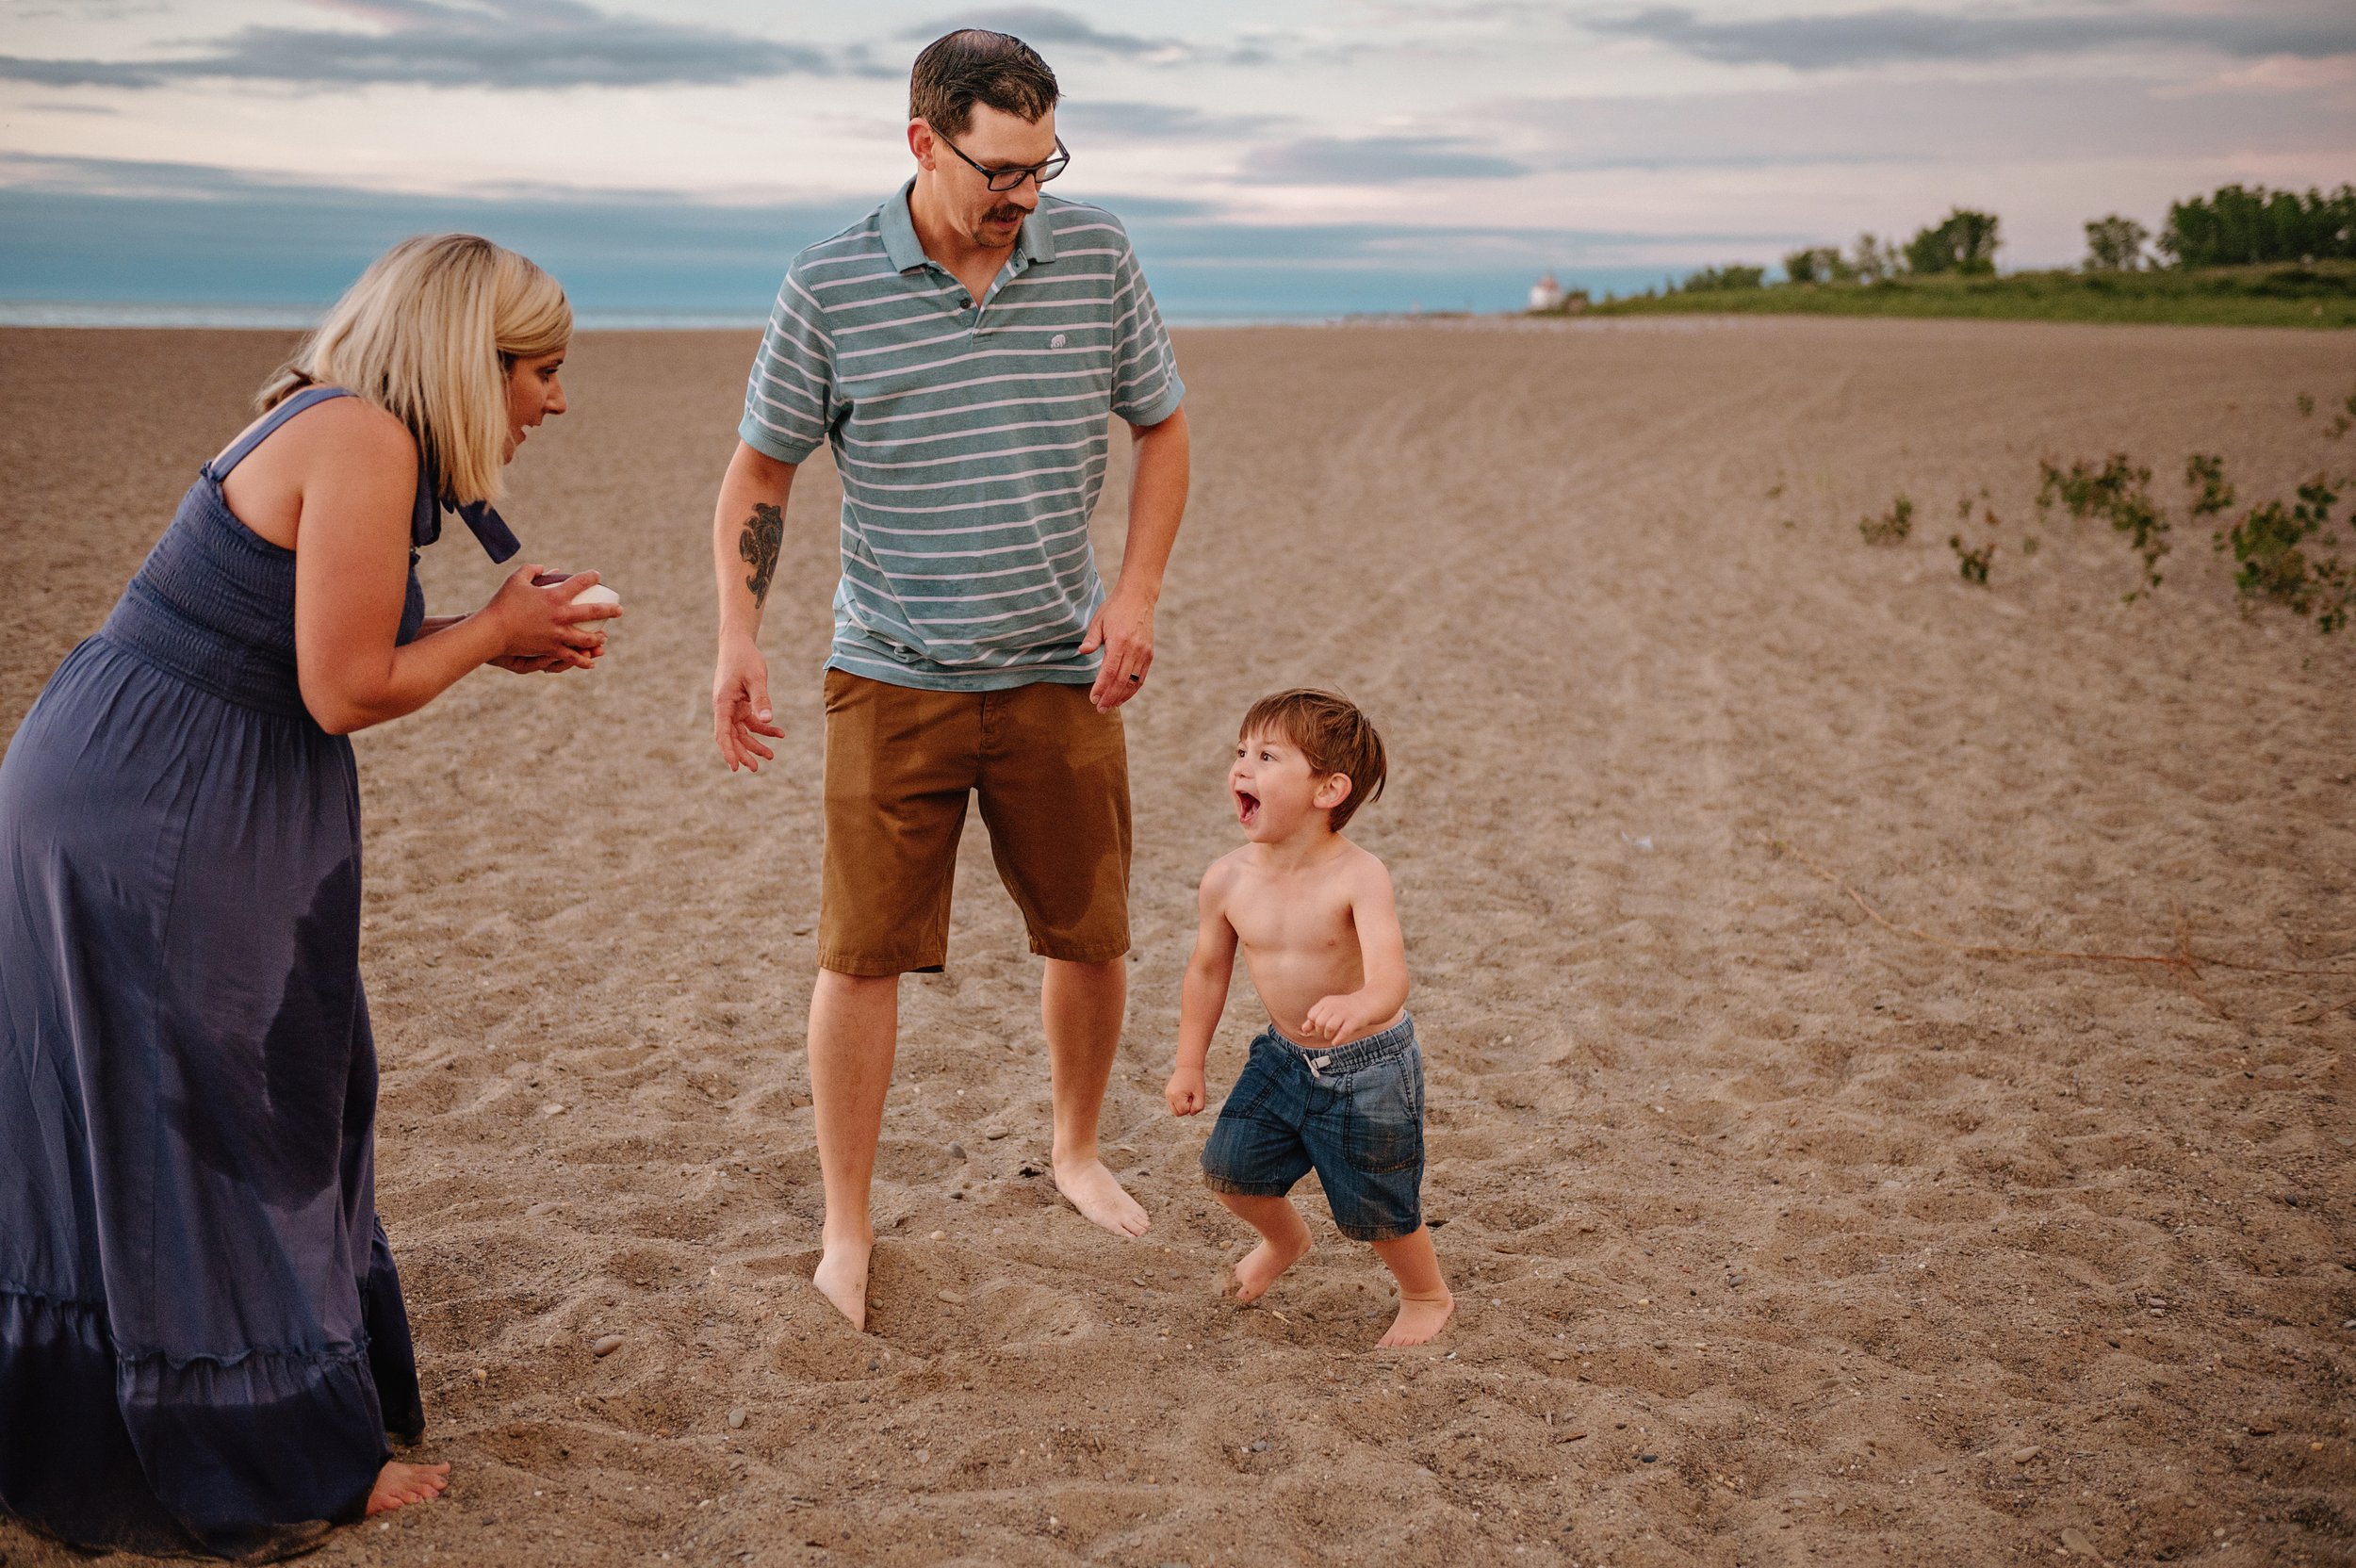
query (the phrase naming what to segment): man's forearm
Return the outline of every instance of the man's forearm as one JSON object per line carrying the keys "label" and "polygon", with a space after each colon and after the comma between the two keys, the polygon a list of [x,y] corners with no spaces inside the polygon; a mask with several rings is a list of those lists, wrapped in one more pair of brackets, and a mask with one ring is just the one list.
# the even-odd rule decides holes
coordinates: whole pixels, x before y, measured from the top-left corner
{"label": "man's forearm", "polygon": [[766,596],[772,585],[782,547],[783,519],[796,467],[773,459],[740,442],[723,482],[714,513],[713,544],[719,629],[723,641],[731,636],[757,637]]}
{"label": "man's forearm", "polygon": [[1190,482],[1190,449],[1184,408],[1158,425],[1136,430],[1128,527],[1116,594],[1141,597],[1149,604],[1156,601],[1183,517]]}

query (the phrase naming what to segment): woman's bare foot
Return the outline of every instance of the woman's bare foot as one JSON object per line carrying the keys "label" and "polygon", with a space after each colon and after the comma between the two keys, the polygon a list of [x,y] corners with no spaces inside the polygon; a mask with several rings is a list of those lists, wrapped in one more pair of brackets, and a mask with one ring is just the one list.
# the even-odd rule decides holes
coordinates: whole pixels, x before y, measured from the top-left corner
{"label": "woman's bare foot", "polygon": [[1399,1348],[1425,1344],[1435,1337],[1452,1315],[1454,1305],[1452,1295],[1443,1289],[1436,1298],[1416,1298],[1401,1295],[1399,1313],[1390,1328],[1379,1342],[1380,1348]]}
{"label": "woman's bare foot", "polygon": [[1057,1190],[1088,1219],[1104,1229],[1129,1236],[1142,1235],[1151,1224],[1145,1210],[1125,1191],[1101,1159],[1092,1156],[1087,1159],[1053,1163],[1053,1174]]}
{"label": "woman's bare foot", "polygon": [[855,1331],[863,1331],[867,1309],[867,1288],[873,1243],[872,1234],[866,1238],[826,1242],[813,1275],[813,1283],[818,1292],[848,1319]]}
{"label": "woman's bare foot", "polygon": [[386,1462],[382,1468],[367,1501],[366,1515],[372,1516],[408,1505],[429,1501],[440,1495],[447,1488],[450,1463],[417,1464],[395,1461]]}

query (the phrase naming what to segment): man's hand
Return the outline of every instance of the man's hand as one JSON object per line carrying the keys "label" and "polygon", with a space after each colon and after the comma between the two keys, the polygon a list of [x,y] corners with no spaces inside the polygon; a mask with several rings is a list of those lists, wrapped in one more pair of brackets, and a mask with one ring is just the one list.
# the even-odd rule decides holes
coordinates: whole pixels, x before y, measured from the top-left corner
{"label": "man's hand", "polygon": [[1203,1070],[1181,1067],[1174,1070],[1166,1086],[1166,1099],[1172,1114],[1181,1117],[1195,1115],[1203,1109],[1206,1098],[1205,1075]]}
{"label": "man's hand", "polygon": [[773,724],[765,665],[757,645],[748,637],[723,640],[716,665],[712,697],[716,743],[731,773],[742,767],[757,773],[761,761],[773,760],[774,752],[755,737],[782,738],[783,731]]}
{"label": "man's hand", "polygon": [[1104,651],[1100,672],[1090,690],[1089,700],[1100,712],[1110,712],[1136,694],[1151,668],[1153,656],[1153,603],[1121,596],[1118,592],[1102,606],[1090,621],[1078,651],[1085,656],[1102,647]]}

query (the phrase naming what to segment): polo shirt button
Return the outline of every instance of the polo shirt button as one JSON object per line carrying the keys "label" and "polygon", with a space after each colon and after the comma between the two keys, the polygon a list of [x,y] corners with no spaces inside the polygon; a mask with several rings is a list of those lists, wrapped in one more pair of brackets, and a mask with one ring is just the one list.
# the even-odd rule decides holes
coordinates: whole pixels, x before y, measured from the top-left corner
{"label": "polo shirt button", "polygon": [[1068,339],[1067,335],[1058,332],[1051,337],[1048,345],[1050,349],[1061,349],[1067,346]]}

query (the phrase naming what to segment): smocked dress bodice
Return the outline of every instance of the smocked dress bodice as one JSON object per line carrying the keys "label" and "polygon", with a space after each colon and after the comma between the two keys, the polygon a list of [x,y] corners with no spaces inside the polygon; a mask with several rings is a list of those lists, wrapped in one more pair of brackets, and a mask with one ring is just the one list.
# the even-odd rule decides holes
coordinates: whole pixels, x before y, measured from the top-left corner
{"label": "smocked dress bodice", "polygon": [[[306,715],[299,686],[294,628],[296,554],[247,528],[227,504],[221,488],[229,474],[260,442],[287,421],[313,406],[352,394],[337,387],[309,387],[292,395],[222,454],[204,465],[170,523],[103,627],[101,636],[153,662],[190,684],[240,705],[286,716]],[[441,509],[432,473],[421,464],[412,512],[410,566],[397,642],[404,645],[419,635],[425,616],[424,596],[416,569],[419,550],[439,537]],[[461,512],[495,562],[513,556],[518,545],[488,507],[467,507]]]}

